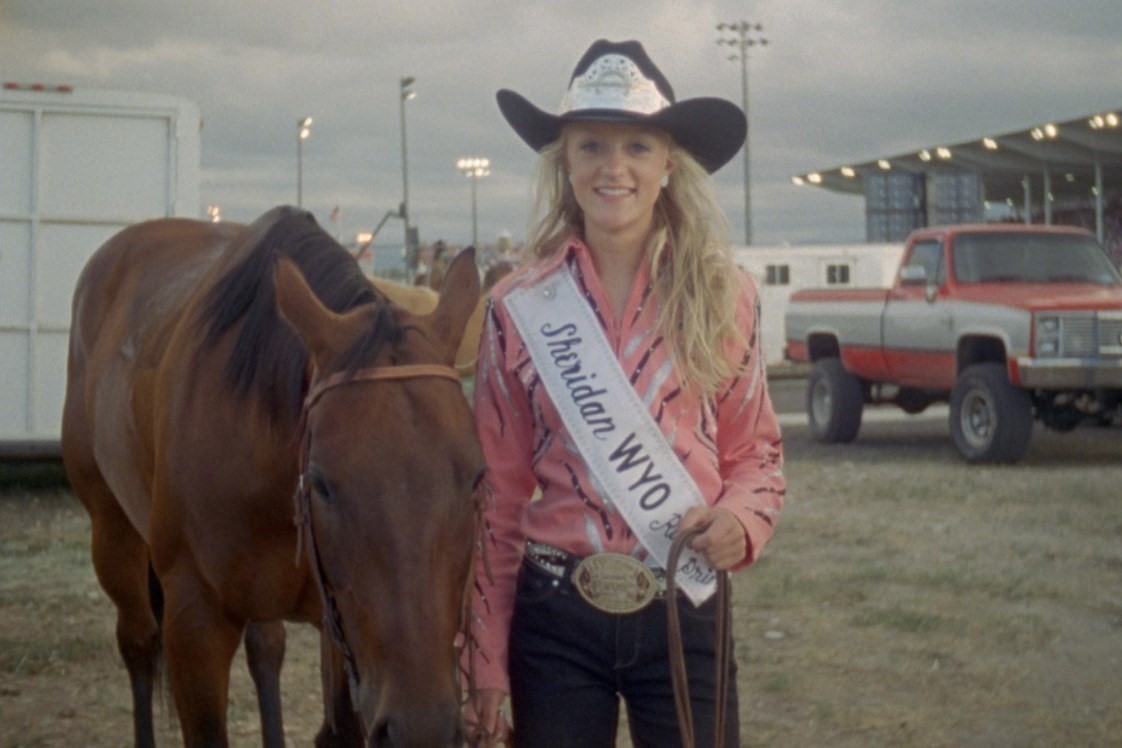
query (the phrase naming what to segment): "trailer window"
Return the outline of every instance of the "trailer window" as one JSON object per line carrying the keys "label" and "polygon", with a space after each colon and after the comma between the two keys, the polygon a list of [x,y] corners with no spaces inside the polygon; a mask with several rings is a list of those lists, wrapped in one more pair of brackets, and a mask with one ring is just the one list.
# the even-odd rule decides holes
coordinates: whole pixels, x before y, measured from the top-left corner
{"label": "trailer window", "polygon": [[850,282],[850,268],[849,264],[828,264],[826,270],[826,279],[827,285],[848,285]]}
{"label": "trailer window", "polygon": [[767,265],[766,270],[765,281],[766,285],[790,285],[790,272],[789,265],[784,264],[782,265]]}

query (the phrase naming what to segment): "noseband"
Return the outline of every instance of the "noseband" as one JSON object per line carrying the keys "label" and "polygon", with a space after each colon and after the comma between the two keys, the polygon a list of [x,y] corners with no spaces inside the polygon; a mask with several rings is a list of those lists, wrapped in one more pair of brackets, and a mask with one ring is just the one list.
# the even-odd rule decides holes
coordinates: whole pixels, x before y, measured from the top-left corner
{"label": "noseband", "polygon": [[390,380],[400,380],[430,377],[451,379],[459,385],[461,380],[459,373],[451,367],[437,364],[416,364],[372,367],[352,372],[343,371],[323,378],[311,387],[304,401],[297,431],[300,446],[299,459],[299,477],[295,497],[295,522],[297,529],[296,563],[300,564],[305,543],[308,549],[310,566],[324,605],[324,625],[343,656],[353,705],[358,693],[359,676],[353,651],[347,643],[333,589],[325,576],[317,546],[311,514],[311,502],[312,488],[309,473],[309,461],[311,445],[311,432],[308,427],[310,412],[326,392],[340,386]]}

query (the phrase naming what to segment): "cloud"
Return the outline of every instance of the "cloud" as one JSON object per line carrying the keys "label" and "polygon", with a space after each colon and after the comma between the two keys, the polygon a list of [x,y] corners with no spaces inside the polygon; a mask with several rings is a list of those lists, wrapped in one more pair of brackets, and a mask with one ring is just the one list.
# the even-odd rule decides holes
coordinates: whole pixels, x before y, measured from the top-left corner
{"label": "cloud", "polygon": [[[453,166],[460,156],[487,156],[493,173],[478,184],[480,234],[491,238],[504,228],[523,235],[533,156],[503,122],[492,99],[496,88],[511,87],[546,109],[555,108],[576,59],[594,38],[641,39],[682,96],[718,95],[740,102],[740,64],[725,59],[729,48],[717,45],[719,21],[761,21],[768,45],[750,50],[749,70],[753,211],[758,242],[860,239],[864,230],[861,200],[790,185],[790,174],[1122,106],[1122,16],[1113,0],[989,2],[946,0],[904,4],[895,0],[759,0],[749,8],[733,0],[567,0],[474,0],[470,2],[362,0],[144,0],[0,0],[0,78],[174,94],[196,102],[203,116],[201,202],[221,204],[225,216],[249,221],[275,203],[295,201],[296,119],[314,115],[313,135],[304,145],[304,203],[322,217],[341,204],[346,231],[368,228],[402,199],[399,77],[414,76],[417,96],[406,105],[411,204],[423,239],[465,240],[470,236],[469,187]],[[742,235],[742,170],[738,158],[717,175],[718,189],[734,224],[734,236]]]}

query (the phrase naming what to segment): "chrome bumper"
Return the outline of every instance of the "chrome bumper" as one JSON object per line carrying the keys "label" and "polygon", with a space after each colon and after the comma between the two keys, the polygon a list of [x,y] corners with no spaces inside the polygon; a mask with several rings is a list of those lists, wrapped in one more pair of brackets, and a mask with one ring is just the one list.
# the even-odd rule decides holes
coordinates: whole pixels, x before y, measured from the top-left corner
{"label": "chrome bumper", "polygon": [[1077,358],[1047,359],[1020,357],[1016,361],[1021,385],[1029,388],[1052,389],[1122,389],[1122,359],[1081,359]]}

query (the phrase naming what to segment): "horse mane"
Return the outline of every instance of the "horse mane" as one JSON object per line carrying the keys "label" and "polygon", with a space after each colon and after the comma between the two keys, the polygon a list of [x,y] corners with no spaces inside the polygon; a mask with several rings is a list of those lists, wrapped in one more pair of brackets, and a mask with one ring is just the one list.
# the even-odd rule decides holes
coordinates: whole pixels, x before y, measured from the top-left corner
{"label": "horse mane", "polygon": [[205,296],[199,324],[205,332],[203,350],[212,349],[229,330],[241,323],[225,375],[227,387],[241,399],[256,393],[269,415],[277,419],[296,419],[307,387],[308,352],[294,331],[282,321],[277,310],[274,267],[278,256],[294,261],[321,302],[333,312],[341,313],[365,304],[375,304],[372,327],[344,358],[344,367],[353,370],[372,362],[383,345],[400,342],[403,332],[396,320],[392,305],[363,274],[355,258],[320,227],[310,213],[282,207],[278,218],[255,246],[221,276]]}

